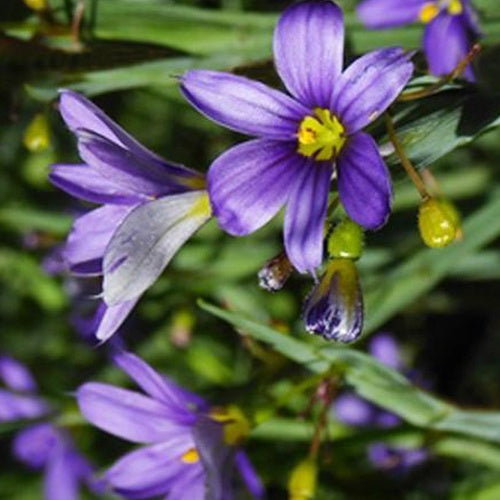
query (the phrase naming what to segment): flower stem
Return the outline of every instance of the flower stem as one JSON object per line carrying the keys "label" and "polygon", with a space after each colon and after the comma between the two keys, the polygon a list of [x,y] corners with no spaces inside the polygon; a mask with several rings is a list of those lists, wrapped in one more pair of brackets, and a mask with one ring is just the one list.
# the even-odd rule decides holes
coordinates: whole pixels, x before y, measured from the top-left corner
{"label": "flower stem", "polygon": [[386,125],[389,137],[402,164],[406,172],[418,190],[422,199],[426,199],[430,197],[425,185],[419,174],[406,155],[400,141],[397,136],[391,116],[387,113],[385,113]]}
{"label": "flower stem", "polygon": [[329,412],[330,407],[336,393],[336,384],[331,380],[324,380],[320,385],[318,390],[321,390],[322,384],[325,392],[322,398],[323,404],[313,436],[309,452],[309,457],[314,460],[318,455],[321,444],[321,436],[327,424],[328,410]]}
{"label": "flower stem", "polygon": [[475,44],[464,58],[460,61],[452,72],[442,77],[439,81],[427,88],[417,91],[404,93],[399,96],[398,101],[410,101],[415,100],[429,96],[435,93],[445,85],[451,82],[460,76],[465,71],[467,67],[475,58],[481,49],[480,44]]}

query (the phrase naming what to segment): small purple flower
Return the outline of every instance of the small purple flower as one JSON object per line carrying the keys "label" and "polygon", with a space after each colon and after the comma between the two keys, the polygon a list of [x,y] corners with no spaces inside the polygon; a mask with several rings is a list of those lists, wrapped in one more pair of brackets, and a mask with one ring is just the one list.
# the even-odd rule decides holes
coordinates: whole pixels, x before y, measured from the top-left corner
{"label": "small purple flower", "polygon": [[232,498],[233,469],[236,465],[253,495],[259,498],[263,495],[263,489],[259,479],[243,452],[234,446],[238,444],[239,438],[248,431],[246,421],[236,412],[229,412],[226,419],[224,412],[209,407],[202,398],[183,389],[155,371],[141,359],[130,353],[121,352],[115,355],[115,362],[142,388],[144,394],[100,383],[86,383],[79,388],[77,394],[78,403],[85,418],[98,428],[124,439],[145,445],[119,459],[105,474],[105,479],[116,492],[128,498],[146,498],[164,495],[177,500],[189,500],[197,498],[213,498],[228,500]]}
{"label": "small purple flower", "polygon": [[[423,40],[423,46],[429,65],[430,72],[438,77],[451,73],[456,66],[467,54],[471,48],[472,44],[481,34],[476,15],[471,6],[469,0],[364,0],[359,4],[357,12],[363,23],[369,28],[388,28],[421,21],[426,25]],[[468,80],[473,81],[474,77],[472,69],[469,64],[466,70],[465,75]]]}
{"label": "small purple flower", "polygon": [[50,176],[52,183],[77,198],[102,205],[76,219],[63,251],[63,255],[71,271],[82,276],[104,275],[103,286],[103,304],[96,336],[100,340],[105,341],[118,329],[144,292],[158,277],[183,243],[210,218],[210,209],[202,175],[181,165],[165,161],[141,145],[87,99],[76,93],[64,89],[60,98],[60,109],[63,119],[77,138],[80,157],[86,163],[73,165],[61,164],[53,166]]}
{"label": "small purple flower", "polygon": [[31,426],[19,432],[16,436],[13,443],[13,453],[16,458],[32,469],[44,469],[44,495],[47,500],[77,500],[79,496],[79,490],[80,484],[86,484],[88,488],[96,494],[103,493],[103,485],[95,480],[93,469],[87,460],[74,449],[71,439],[61,430],[48,423],[44,423]]}
{"label": "small purple flower", "polygon": [[384,224],[390,212],[391,198],[390,177],[374,140],[361,130],[383,113],[399,94],[411,77],[413,66],[400,48],[389,48],[372,52],[360,58],[343,71],[344,30],[342,10],[334,3],[326,0],[314,0],[297,3],[285,10],[277,25],[274,36],[274,55],[277,70],[291,96],[246,78],[226,73],[201,70],[188,71],[182,78],[181,90],[187,99],[202,113],[226,127],[259,138],[233,147],[216,159],[209,170],[208,189],[213,211],[221,227],[229,233],[237,236],[249,234],[264,225],[285,205],[284,240],[287,254],[294,266],[301,272],[312,272],[321,264],[325,222],[331,178],[335,170],[340,198],[350,217],[364,227],[374,230]]}
{"label": "small purple flower", "polygon": [[[338,420],[350,426],[359,427],[366,427],[389,428],[399,425],[401,421],[398,416],[388,412],[354,394],[347,392],[338,396],[332,407],[333,413]],[[424,461],[428,458],[428,452],[424,449],[409,449],[378,442],[370,444],[368,451],[368,458],[375,467],[397,473],[403,473]],[[404,367],[401,357],[399,348],[393,337],[386,333],[380,333],[373,337],[369,345],[370,354],[386,365],[401,372]]]}
{"label": "small purple flower", "polygon": [[[100,484],[94,481],[92,468],[85,458],[76,451],[69,436],[62,430],[49,423],[37,423],[18,432],[13,441],[13,454],[17,459],[33,469],[44,469],[45,483],[45,499],[50,500],[77,500],[79,484],[84,483],[93,491],[97,493],[102,491]],[[14,359],[7,356],[0,356],[0,378],[9,390],[0,389],[0,422],[47,417],[52,411],[50,405],[37,395],[37,385],[31,374],[26,367]]]}

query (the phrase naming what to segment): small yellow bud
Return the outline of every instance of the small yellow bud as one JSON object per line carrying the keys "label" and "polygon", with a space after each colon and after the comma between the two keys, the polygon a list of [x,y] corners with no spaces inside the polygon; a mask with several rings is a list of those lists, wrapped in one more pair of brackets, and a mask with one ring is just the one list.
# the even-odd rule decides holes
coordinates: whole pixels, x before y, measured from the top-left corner
{"label": "small yellow bud", "polygon": [[251,429],[250,424],[246,417],[238,406],[234,405],[230,405],[226,407],[213,408],[210,413],[210,417],[214,420],[223,424],[224,424],[224,440],[227,445],[239,445],[249,434]]}
{"label": "small yellow bud", "polygon": [[315,461],[311,459],[306,459],[298,464],[292,471],[289,479],[288,486],[289,500],[309,500],[314,498],[317,480],[317,467]]}
{"label": "small yellow bud", "polygon": [[363,248],[364,239],[363,231],[359,225],[349,219],[345,219],[336,226],[328,239],[328,253],[331,258],[345,258],[355,260],[361,256]]}
{"label": "small yellow bud", "polygon": [[48,8],[48,4],[47,0],[24,0],[25,5],[33,10],[38,11],[42,11],[47,9]]}
{"label": "small yellow bud", "polygon": [[418,224],[421,236],[425,244],[432,248],[442,248],[452,243],[461,234],[460,219],[458,212],[452,203],[448,201],[434,198],[430,198],[422,202],[419,209]]}
{"label": "small yellow bud", "polygon": [[26,129],[23,138],[23,143],[28,150],[32,152],[41,152],[49,148],[50,144],[50,130],[48,121],[44,114],[38,113],[33,119]]}

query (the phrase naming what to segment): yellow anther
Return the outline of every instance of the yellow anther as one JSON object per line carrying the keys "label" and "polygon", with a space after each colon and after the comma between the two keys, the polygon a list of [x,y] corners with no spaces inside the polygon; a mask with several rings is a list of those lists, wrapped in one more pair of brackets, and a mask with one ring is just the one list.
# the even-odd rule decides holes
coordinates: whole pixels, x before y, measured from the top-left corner
{"label": "yellow anther", "polygon": [[317,161],[324,161],[333,159],[338,155],[346,140],[345,129],[336,116],[332,114],[326,109],[316,108],[314,111],[315,116],[310,115],[305,117],[300,124],[297,136],[298,140],[298,152],[303,155],[309,157],[313,156]]}
{"label": "yellow anther", "polygon": [[199,454],[195,448],[191,448],[183,454],[181,458],[181,461],[186,464],[192,464],[197,463],[200,459],[200,458]]}
{"label": "yellow anther", "polygon": [[250,434],[250,424],[240,408],[234,405],[229,406],[220,408],[213,408],[210,413],[210,417],[214,420],[223,424],[224,424],[224,440],[227,445],[238,445]]}
{"label": "yellow anther", "polygon": [[431,22],[439,13],[439,6],[434,2],[429,2],[424,4],[421,9],[419,15],[420,20],[425,24]]}
{"label": "yellow anther", "polygon": [[448,5],[447,9],[450,15],[460,15],[463,11],[463,6],[461,1],[459,0],[451,0]]}

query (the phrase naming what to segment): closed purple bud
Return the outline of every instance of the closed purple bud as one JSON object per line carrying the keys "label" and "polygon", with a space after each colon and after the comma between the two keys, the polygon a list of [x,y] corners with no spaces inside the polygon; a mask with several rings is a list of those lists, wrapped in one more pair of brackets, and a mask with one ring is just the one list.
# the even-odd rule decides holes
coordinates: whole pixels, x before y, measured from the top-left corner
{"label": "closed purple bud", "polygon": [[281,252],[280,254],[269,260],[259,272],[258,274],[259,282],[259,286],[267,291],[273,292],[281,290],[293,271],[293,267],[285,252]]}
{"label": "closed purple bud", "polygon": [[335,340],[341,342],[351,342],[358,338],[361,333],[363,324],[363,309],[362,294],[355,265],[351,259],[333,259],[328,264],[326,271],[305,302],[303,318],[307,332],[320,335],[329,340]]}

